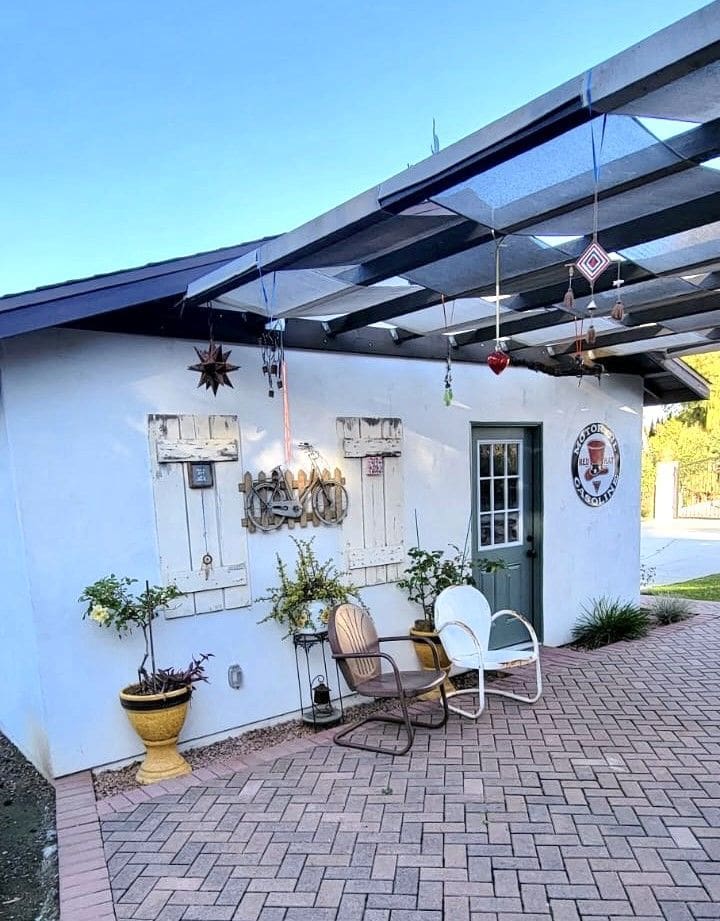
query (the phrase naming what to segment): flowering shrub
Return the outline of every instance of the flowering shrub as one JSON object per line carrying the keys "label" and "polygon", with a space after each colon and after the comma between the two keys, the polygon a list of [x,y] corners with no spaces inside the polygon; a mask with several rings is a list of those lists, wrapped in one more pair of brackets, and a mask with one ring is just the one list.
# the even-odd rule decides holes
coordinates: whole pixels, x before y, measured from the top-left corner
{"label": "flowering shrub", "polygon": [[[303,629],[318,630],[327,624],[330,612],[336,605],[347,602],[354,598],[359,601],[356,586],[343,581],[344,573],[339,572],[331,559],[322,563],[317,559],[312,544],[314,537],[308,541],[292,538],[297,548],[294,576],[289,573],[287,564],[276,554],[279,584],[268,589],[267,594],[257,599],[258,602],[271,602],[271,611],[259,624],[272,619],[287,628],[286,637]],[[319,623],[314,620],[311,610],[311,602],[321,602],[324,608],[318,617]]]}
{"label": "flowering shrub", "polygon": [[[203,664],[212,654],[201,654],[197,659],[193,658],[186,669],[157,669],[156,664],[152,623],[161,610],[183,594],[175,585],[163,586],[151,586],[146,581],[145,590],[135,595],[130,588],[138,581],[125,577],[119,578],[112,574],[86,587],[78,600],[87,605],[83,617],[91,620],[100,626],[113,629],[122,637],[138,627],[142,630],[145,647],[143,658],[138,669],[138,684],[131,687],[132,693],[151,694],[162,693],[191,685],[199,681],[206,681]],[[144,667],[149,658],[152,669],[148,672]]]}

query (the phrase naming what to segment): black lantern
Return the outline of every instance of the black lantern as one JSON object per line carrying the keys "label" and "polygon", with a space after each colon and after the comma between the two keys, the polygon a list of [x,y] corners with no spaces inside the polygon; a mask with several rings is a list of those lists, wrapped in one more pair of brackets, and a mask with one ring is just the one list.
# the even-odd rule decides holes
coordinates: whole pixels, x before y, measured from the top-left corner
{"label": "black lantern", "polygon": [[319,675],[312,681],[313,705],[313,709],[320,715],[329,715],[333,713],[333,709],[331,704],[330,689],[325,682],[325,676]]}

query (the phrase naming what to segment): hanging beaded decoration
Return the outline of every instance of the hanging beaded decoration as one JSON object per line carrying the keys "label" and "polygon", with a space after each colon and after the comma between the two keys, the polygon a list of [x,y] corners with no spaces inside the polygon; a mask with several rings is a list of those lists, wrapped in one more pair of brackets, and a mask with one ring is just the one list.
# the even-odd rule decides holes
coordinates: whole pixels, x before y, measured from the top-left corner
{"label": "hanging beaded decoration", "polygon": [[[446,366],[444,380],[444,387],[443,402],[448,408],[452,403],[453,399],[452,380],[452,345],[450,336],[446,334],[447,343]],[[445,301],[445,296],[441,295],[444,325],[447,334],[448,324],[448,320]],[[451,323],[454,313],[454,301],[451,316]]]}

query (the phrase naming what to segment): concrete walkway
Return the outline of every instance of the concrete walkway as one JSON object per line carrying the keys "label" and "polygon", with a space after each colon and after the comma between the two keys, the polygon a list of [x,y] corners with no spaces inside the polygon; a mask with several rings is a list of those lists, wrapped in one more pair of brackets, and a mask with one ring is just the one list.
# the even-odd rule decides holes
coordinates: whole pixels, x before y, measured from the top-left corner
{"label": "concrete walkway", "polygon": [[[342,750],[320,737],[265,754],[266,763],[223,765],[165,785],[165,790],[143,789],[88,807],[86,773],[59,782],[58,806],[66,840],[61,837],[61,870],[81,858],[80,837],[97,859],[100,813],[104,855],[85,890],[65,886],[64,917],[68,920],[119,918],[143,921],[259,920],[488,921],[659,918],[675,921],[720,917],[720,622],[715,605],[703,605],[704,612],[689,623],[656,630],[647,640],[618,644],[592,654],[547,650],[544,659],[546,691],[532,708],[496,697],[477,724],[452,716],[446,730],[419,731],[409,756],[398,758]],[[73,831],[68,817],[74,814],[82,829]]]}

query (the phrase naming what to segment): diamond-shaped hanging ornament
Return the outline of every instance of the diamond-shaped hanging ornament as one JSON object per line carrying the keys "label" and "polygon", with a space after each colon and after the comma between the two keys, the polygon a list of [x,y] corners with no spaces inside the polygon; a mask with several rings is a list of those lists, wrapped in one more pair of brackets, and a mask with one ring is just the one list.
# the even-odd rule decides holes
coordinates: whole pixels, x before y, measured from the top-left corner
{"label": "diamond-shaped hanging ornament", "polygon": [[579,258],[575,264],[577,268],[592,285],[597,279],[612,263],[610,258],[607,253],[597,241],[593,241],[586,249]]}

